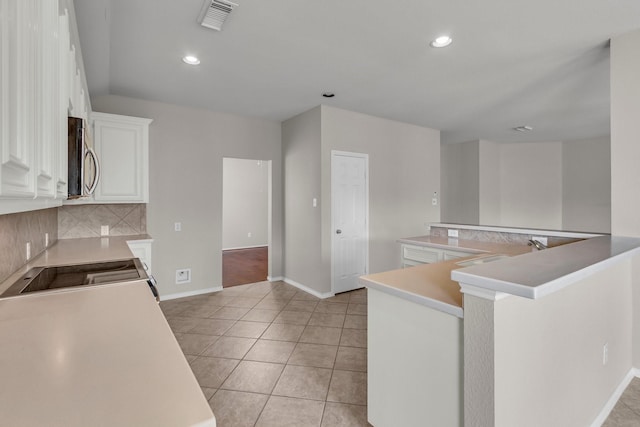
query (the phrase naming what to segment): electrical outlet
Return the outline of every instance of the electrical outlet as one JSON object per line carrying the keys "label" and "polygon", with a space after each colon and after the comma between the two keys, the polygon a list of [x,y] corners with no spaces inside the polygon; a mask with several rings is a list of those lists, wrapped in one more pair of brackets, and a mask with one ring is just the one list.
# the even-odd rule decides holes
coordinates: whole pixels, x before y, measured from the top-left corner
{"label": "electrical outlet", "polygon": [[109,226],[107,225],[102,225],[101,228],[100,235],[103,236],[108,236],[109,234]]}
{"label": "electrical outlet", "polygon": [[176,284],[183,284],[190,283],[191,281],[191,269],[179,269],[177,270],[176,271]]}
{"label": "electrical outlet", "polygon": [[603,351],[602,358],[603,365],[607,365],[608,361],[608,343],[605,343],[603,347]]}
{"label": "electrical outlet", "polygon": [[459,231],[455,229],[448,229],[448,237],[453,238],[458,238],[459,236]]}
{"label": "electrical outlet", "polygon": [[28,261],[31,257],[31,244],[32,243],[28,242],[26,244],[26,258]]}
{"label": "electrical outlet", "polygon": [[435,196],[433,199],[432,197],[432,205],[435,206],[438,204],[438,200]]}
{"label": "electrical outlet", "polygon": [[251,238],[252,237],[252,233],[250,232],[247,233],[248,238]]}
{"label": "electrical outlet", "polygon": [[542,244],[546,246],[548,245],[548,239],[547,237],[537,236],[531,236],[531,240],[536,240]]}
{"label": "electrical outlet", "polygon": [[181,222],[175,222],[174,225],[174,231],[176,232],[180,232],[182,228],[181,226]]}

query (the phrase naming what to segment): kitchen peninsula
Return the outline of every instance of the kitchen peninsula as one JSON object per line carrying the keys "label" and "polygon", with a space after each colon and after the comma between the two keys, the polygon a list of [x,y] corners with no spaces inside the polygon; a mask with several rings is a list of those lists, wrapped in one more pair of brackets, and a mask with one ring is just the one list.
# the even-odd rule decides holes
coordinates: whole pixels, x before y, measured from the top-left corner
{"label": "kitchen peninsula", "polygon": [[[470,259],[491,258],[489,253],[361,277],[361,281],[369,291],[369,421],[378,427],[396,425],[417,426],[421,425],[474,426],[599,425],[634,373],[631,360],[631,261],[640,251],[640,239],[601,236],[536,252],[522,244],[512,245],[512,256],[469,267],[457,265]],[[464,249],[457,241],[457,250]]]}

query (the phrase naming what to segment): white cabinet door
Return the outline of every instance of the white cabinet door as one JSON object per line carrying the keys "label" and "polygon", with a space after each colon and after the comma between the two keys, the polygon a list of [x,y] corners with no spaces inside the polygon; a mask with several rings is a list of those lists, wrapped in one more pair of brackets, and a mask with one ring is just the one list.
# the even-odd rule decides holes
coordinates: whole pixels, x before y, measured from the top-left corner
{"label": "white cabinet door", "polygon": [[69,64],[69,50],[70,42],[69,19],[68,12],[66,9],[63,14],[59,17],[59,43],[57,49],[59,77],[59,87],[57,112],[60,125],[58,132],[58,136],[59,142],[57,150],[56,187],[56,198],[64,200],[68,198],[68,125],[67,120],[69,104],[69,90],[68,86]]}
{"label": "white cabinet door", "polygon": [[1,20],[0,31],[2,35],[2,77],[2,135],[0,157],[0,196],[12,198],[35,198],[34,149],[36,130],[36,70],[38,54],[37,37],[37,6],[33,0],[15,1],[1,0]]}
{"label": "white cabinet door", "polygon": [[140,259],[143,264],[148,275],[152,275],[152,244],[153,240],[149,239],[145,240],[141,240],[129,241],[127,243],[131,251],[135,257]]}
{"label": "white cabinet door", "polygon": [[94,121],[95,150],[100,162],[101,176],[94,197],[95,202],[108,203],[148,203],[148,127],[152,120],[94,112],[92,116]]}

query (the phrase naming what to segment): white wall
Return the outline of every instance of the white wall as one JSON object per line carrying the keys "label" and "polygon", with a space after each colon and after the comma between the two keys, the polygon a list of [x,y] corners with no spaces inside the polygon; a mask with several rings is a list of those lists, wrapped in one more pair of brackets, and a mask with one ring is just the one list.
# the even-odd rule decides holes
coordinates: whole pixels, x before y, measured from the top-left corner
{"label": "white wall", "polygon": [[500,151],[501,211],[500,215],[502,224],[506,226],[548,229],[562,229],[562,144],[558,142],[545,142],[541,143],[521,143],[503,144]]}
{"label": "white wall", "polygon": [[[398,238],[426,234],[425,223],[440,221],[440,205],[434,206],[430,202],[434,192],[440,193],[440,131],[326,106],[322,106],[322,150],[321,154],[322,212],[322,259],[326,269],[330,270],[331,238],[332,234],[330,197],[331,193],[331,150],[337,150],[369,154],[369,274],[399,268],[400,262]],[[330,282],[324,289],[330,289]]]}
{"label": "white wall", "polygon": [[479,224],[479,213],[480,204],[479,183],[480,165],[479,160],[479,141],[469,141],[469,142],[441,145],[441,216],[449,222],[465,224]]}
{"label": "white wall", "polygon": [[[369,154],[369,261],[370,273],[399,268],[399,248],[396,242],[397,238],[426,234],[425,223],[439,221],[439,206],[430,205],[433,191],[439,192],[440,161],[439,132],[434,130],[325,106],[321,106],[283,122],[283,150],[285,173],[285,276],[321,294],[331,293],[331,149]],[[318,198],[318,208],[312,208],[312,198]]]}
{"label": "white wall", "polygon": [[610,136],[586,140],[566,142],[562,143],[562,228],[565,230],[609,233],[611,229],[611,179]]}
{"label": "white wall", "polygon": [[487,225],[497,225],[501,224],[501,196],[500,173],[501,167],[500,144],[493,142],[484,140],[480,140],[478,153],[479,157],[479,167],[478,171],[479,175],[479,219],[478,224]]}
{"label": "white wall", "polygon": [[[637,164],[640,157],[640,132],[637,127],[640,114],[640,56],[637,52],[640,48],[640,30],[614,38],[611,41],[611,173],[612,194],[611,225],[612,234],[640,237],[640,188],[640,169]],[[640,326],[640,290],[640,261],[636,260],[633,273],[634,285],[634,366],[640,369]]]}
{"label": "white wall", "polygon": [[[161,295],[200,291],[221,286],[222,216],[222,173],[223,157],[250,158],[272,161],[273,198],[272,219],[272,245],[270,249],[269,274],[276,277],[282,275],[282,198],[281,123],[119,96],[105,96],[94,99],[92,104],[96,111],[150,118],[154,120],[150,128],[150,200],[148,206],[148,230],[154,239],[153,252],[154,275],[158,281]],[[179,268],[192,268],[192,283],[183,285],[175,285],[175,270]],[[174,222],[182,222],[182,232],[174,232]]]}
{"label": "white wall", "polygon": [[[548,426],[579,427],[591,425],[631,367],[631,340],[632,318],[631,287],[631,260],[624,260],[551,295],[535,300],[517,297],[511,297],[495,302],[495,426]],[[608,344],[608,363],[603,365],[603,347]]]}
{"label": "white wall", "polygon": [[[320,292],[329,292],[327,285],[330,280],[330,272],[323,266],[321,254],[321,207],[323,202],[320,198],[321,191],[320,176],[321,126],[321,107],[316,108],[283,122],[282,127],[284,174],[284,204],[285,220],[284,237],[285,241],[284,270],[285,277]],[[319,199],[318,205],[315,209],[312,204],[313,197]]]}
{"label": "white wall", "polygon": [[231,249],[264,246],[268,244],[268,175],[269,169],[267,161],[247,159],[223,158],[223,214],[222,249]]}

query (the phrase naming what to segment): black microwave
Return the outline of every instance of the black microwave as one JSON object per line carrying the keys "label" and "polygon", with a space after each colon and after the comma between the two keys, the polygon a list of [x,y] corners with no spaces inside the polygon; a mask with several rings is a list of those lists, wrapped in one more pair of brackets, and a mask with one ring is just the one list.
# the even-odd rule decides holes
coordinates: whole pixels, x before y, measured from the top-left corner
{"label": "black microwave", "polygon": [[100,175],[100,168],[98,159],[94,150],[90,147],[88,133],[86,127],[86,122],[83,118],[69,117],[68,120],[68,199],[76,199],[90,196],[94,193],[97,186]]}

